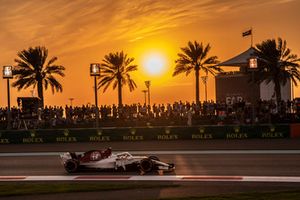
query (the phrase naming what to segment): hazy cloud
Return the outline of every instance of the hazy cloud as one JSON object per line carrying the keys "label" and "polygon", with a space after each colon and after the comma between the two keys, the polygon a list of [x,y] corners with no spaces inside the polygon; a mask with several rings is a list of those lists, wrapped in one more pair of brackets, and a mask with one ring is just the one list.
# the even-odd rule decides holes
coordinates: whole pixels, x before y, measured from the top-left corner
{"label": "hazy cloud", "polygon": [[27,48],[28,45],[51,44],[53,48],[60,49],[67,52],[72,50],[76,50],[100,44],[105,41],[119,40],[134,41],[177,27],[218,16],[218,13],[223,13],[228,11],[233,12],[237,10],[268,3],[287,3],[293,0],[278,0],[256,1],[254,6],[253,1],[245,0],[236,1],[234,0],[194,0],[190,1],[182,0],[118,0],[111,1],[103,0],[53,0],[49,1],[33,0],[0,0],[0,26],[1,24],[0,38],[2,45],[1,50],[23,45]]}
{"label": "hazy cloud", "polygon": [[282,3],[283,4],[284,3],[288,3],[296,1],[294,0],[279,0],[278,3]]}

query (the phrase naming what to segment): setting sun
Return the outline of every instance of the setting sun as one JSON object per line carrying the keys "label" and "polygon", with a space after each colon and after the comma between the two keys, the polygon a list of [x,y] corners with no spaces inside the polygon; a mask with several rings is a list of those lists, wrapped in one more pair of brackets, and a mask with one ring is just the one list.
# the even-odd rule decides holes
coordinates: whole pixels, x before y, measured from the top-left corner
{"label": "setting sun", "polygon": [[146,55],[144,59],[143,60],[143,67],[144,67],[147,74],[156,76],[161,75],[166,71],[166,59],[163,55],[156,53],[151,53],[153,54]]}

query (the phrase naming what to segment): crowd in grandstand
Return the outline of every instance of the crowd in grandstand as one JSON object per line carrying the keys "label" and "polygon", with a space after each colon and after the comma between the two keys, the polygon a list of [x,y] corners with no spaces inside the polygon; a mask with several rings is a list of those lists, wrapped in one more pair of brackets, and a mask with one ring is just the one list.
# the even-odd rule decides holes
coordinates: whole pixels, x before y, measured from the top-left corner
{"label": "crowd in grandstand", "polygon": [[[206,101],[202,103],[198,104],[187,102],[175,102],[172,104],[153,104],[151,107],[146,105],[138,104],[125,105],[119,108],[115,105],[101,105],[99,108],[99,114],[100,126],[132,126],[159,125],[192,125],[209,124],[213,125],[222,124],[249,124],[253,123],[288,122],[292,122],[299,121],[299,105],[293,101],[282,101],[278,107],[275,101],[260,101],[254,106],[248,103],[241,101],[230,104],[223,102]],[[11,110],[12,127],[15,129],[24,128],[42,128],[65,127],[93,127],[95,121],[96,111],[95,106],[83,105],[81,107],[75,106],[76,107],[68,106],[63,107],[55,106],[45,106],[43,110],[39,110],[36,112],[20,110],[19,108],[13,107]],[[0,108],[0,128],[5,128],[7,119],[7,108]]]}

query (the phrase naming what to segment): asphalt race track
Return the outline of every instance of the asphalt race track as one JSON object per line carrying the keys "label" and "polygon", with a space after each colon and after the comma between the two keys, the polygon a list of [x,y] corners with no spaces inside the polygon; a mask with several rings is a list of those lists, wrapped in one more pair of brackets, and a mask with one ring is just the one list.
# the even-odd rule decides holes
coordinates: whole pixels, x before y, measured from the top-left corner
{"label": "asphalt race track", "polygon": [[[287,152],[284,154],[274,152],[274,154],[265,154],[263,150],[261,153],[252,154],[251,151],[247,154],[234,154],[234,150],[229,153],[231,154],[226,154],[226,151],[218,151],[214,154],[189,154],[189,151],[185,151],[184,154],[172,155],[159,155],[159,158],[163,161],[174,163],[176,164],[176,168],[175,175],[208,175],[245,176],[300,176],[300,151],[296,154],[290,154]],[[0,176],[10,175],[13,176],[52,175],[68,175],[64,170],[60,162],[59,156],[49,156],[45,155],[37,156],[17,156],[19,154],[15,154],[16,156],[9,156],[1,157],[0,169]],[[123,173],[119,172],[92,172],[92,174],[101,175],[113,174],[120,175],[134,175],[138,173],[132,172]],[[79,174],[91,174],[91,172],[76,173]],[[140,153],[144,156],[143,152]]]}
{"label": "asphalt race track", "polygon": [[[196,195],[234,192],[255,191],[260,191],[296,189],[300,189],[300,140],[280,139],[272,140],[232,140],[188,141],[144,142],[122,143],[118,142],[112,143],[92,143],[66,144],[24,145],[0,145],[0,181],[2,176],[70,176],[64,170],[61,164],[58,156],[60,152],[71,150],[72,151],[81,152],[97,148],[102,148],[110,146],[116,151],[127,151],[142,155],[156,154],[162,161],[175,163],[176,169],[174,173],[164,175],[177,176],[196,176],[200,177],[198,181],[181,184],[186,187],[185,191],[189,191],[189,195],[194,194]],[[297,178],[298,181],[258,181],[244,183],[220,180],[220,177],[252,177],[256,177],[260,178],[265,177],[282,177]],[[93,176],[97,177],[106,176],[139,176],[138,172],[82,172],[71,175],[74,176]],[[174,188],[172,192],[160,197],[168,197],[176,194],[179,195],[179,189]],[[202,177],[210,177],[209,183]],[[201,190],[197,189],[199,185],[203,186]],[[156,176],[156,174],[152,174],[148,176]],[[226,192],[223,188],[227,188]]]}

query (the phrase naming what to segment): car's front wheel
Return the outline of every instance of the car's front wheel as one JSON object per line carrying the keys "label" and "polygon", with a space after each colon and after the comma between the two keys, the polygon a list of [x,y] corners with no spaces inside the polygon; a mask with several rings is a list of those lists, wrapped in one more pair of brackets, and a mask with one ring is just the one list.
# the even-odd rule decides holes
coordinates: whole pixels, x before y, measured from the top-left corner
{"label": "car's front wheel", "polygon": [[153,161],[152,163],[151,159],[147,158],[143,159],[140,161],[140,169],[144,172],[148,172],[152,171],[153,167]]}
{"label": "car's front wheel", "polygon": [[75,160],[74,159],[66,161],[65,166],[66,171],[69,173],[73,173],[77,171],[78,169],[78,162]]}

